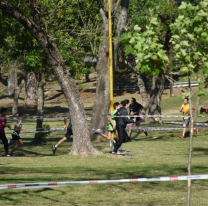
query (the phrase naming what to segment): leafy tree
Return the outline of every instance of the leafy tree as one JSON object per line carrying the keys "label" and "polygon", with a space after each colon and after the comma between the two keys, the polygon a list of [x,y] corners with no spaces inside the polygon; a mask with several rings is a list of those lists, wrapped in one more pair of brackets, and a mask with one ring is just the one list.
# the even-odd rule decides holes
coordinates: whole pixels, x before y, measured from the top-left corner
{"label": "leafy tree", "polygon": [[[189,104],[190,103],[191,128],[189,148],[188,174],[191,175],[191,166],[192,150],[193,130],[194,120],[192,110],[191,98],[193,94],[191,91],[190,82],[192,76],[196,76],[199,84],[199,89],[198,96],[204,95],[203,88],[207,86],[208,76],[208,28],[207,24],[208,14],[208,0],[204,0],[197,4],[195,2],[192,4],[183,1],[179,8],[180,10],[180,14],[177,18],[175,22],[171,25],[171,29],[173,34],[171,40],[173,46],[174,58],[178,63],[179,68],[180,66],[180,72],[187,75],[189,82],[189,94],[185,94],[190,96]],[[190,205],[191,179],[190,181],[189,179],[188,186],[187,205]],[[197,98],[196,109],[196,115],[198,108],[199,98]],[[203,73],[203,76],[199,75]]]}
{"label": "leafy tree", "polygon": [[[0,3],[0,8],[4,14],[15,19],[23,25],[37,41],[40,47],[43,50],[46,57],[47,64],[52,68],[63,91],[65,95],[68,105],[72,119],[74,139],[71,154],[81,154],[92,153],[97,154],[98,152],[92,147],[89,136],[89,132],[85,113],[83,103],[80,96],[79,91],[73,78],[68,71],[67,65],[60,51],[58,39],[55,38],[56,32],[54,29],[56,25],[49,24],[49,19],[59,14],[58,9],[62,7],[65,3],[69,6],[67,10],[63,10],[63,15],[58,16],[58,20],[62,18],[68,16],[67,22],[71,22],[72,25],[76,19],[71,19],[71,14],[74,10],[77,4],[77,1],[67,1],[63,3],[63,1],[23,1],[19,2],[2,0]],[[60,25],[65,21],[60,21]]]}
{"label": "leafy tree", "polygon": [[[134,26],[133,31],[125,32],[121,37],[121,42],[125,44],[125,51],[127,55],[129,54],[133,55],[136,59],[136,69],[143,73],[147,76],[153,76],[152,83],[152,89],[150,95],[150,105],[155,107],[150,107],[149,114],[161,114],[161,110],[160,105],[164,82],[164,74],[166,66],[169,62],[169,59],[166,52],[168,51],[164,50],[164,45],[160,43],[159,39],[160,31],[160,26],[157,13],[153,9],[149,9],[149,24],[147,24],[145,28],[142,28],[137,25]],[[159,93],[159,99],[157,96]]]}

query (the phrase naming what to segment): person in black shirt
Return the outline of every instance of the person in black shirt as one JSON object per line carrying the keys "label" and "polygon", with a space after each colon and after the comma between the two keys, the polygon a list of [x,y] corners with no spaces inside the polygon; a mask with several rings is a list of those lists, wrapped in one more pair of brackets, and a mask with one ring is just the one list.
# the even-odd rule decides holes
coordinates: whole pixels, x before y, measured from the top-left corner
{"label": "person in black shirt", "polygon": [[[130,100],[129,113],[131,115],[139,115],[141,110],[143,109],[143,106],[137,102],[136,103],[136,99],[132,97]],[[135,123],[131,123],[129,126],[129,136],[131,139],[132,132],[132,128],[134,124]],[[136,117],[136,126],[139,126],[141,121],[141,118],[140,117]],[[145,130],[144,132],[146,136],[148,135],[147,131]],[[131,117],[131,119],[134,119],[134,117]]]}
{"label": "person in black shirt", "polygon": [[[117,150],[121,147],[122,143],[130,141],[130,138],[129,138],[125,129],[127,124],[131,123],[136,122],[136,119],[129,119],[126,117],[114,117],[114,118],[116,121],[116,129],[118,133],[119,138],[114,145],[114,149],[112,153],[114,154],[115,153],[119,154],[123,154],[126,152],[123,150],[121,151]],[[122,106],[115,114],[115,116],[124,115],[128,115],[127,107],[128,109],[130,104],[128,99],[126,99],[121,102]]]}

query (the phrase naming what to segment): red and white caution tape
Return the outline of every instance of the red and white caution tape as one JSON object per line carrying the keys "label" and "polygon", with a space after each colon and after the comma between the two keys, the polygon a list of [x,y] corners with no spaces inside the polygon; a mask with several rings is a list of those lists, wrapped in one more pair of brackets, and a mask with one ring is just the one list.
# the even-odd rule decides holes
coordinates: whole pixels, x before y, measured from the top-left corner
{"label": "red and white caution tape", "polygon": [[[132,128],[130,129],[135,130],[140,130],[145,131],[143,130],[147,131],[146,130],[150,131],[167,130],[180,130],[185,128],[183,127],[147,127],[149,126],[145,127],[138,127],[140,126],[136,127],[136,126],[131,127],[127,126],[126,129]],[[44,133],[60,131],[65,131],[68,129],[60,128],[52,128],[49,130],[35,131],[31,131],[36,129],[26,129],[30,131],[24,132],[20,132],[20,134],[31,133]],[[202,127],[198,126],[193,128],[203,129],[206,127]],[[106,131],[107,127],[107,125],[103,130],[103,131],[101,129],[101,132],[105,133],[104,132]],[[91,128],[89,127],[90,130],[95,131],[97,130],[95,128]],[[189,128],[190,130],[190,127],[186,127],[187,129]],[[5,131],[9,131],[11,130],[7,130]]]}
{"label": "red and white caution tape", "polygon": [[[177,115],[123,115],[119,116],[115,115],[86,115],[86,117],[135,117],[133,118],[140,117],[169,117],[178,118],[189,117],[191,116]],[[31,119],[29,120],[38,119],[55,119],[59,118],[57,119],[64,118],[70,118],[70,116],[66,115],[58,115],[56,116],[36,116],[20,117],[6,117],[6,119],[14,120],[23,119]],[[192,116],[195,117],[208,117],[208,115],[202,115],[200,116]],[[0,119],[5,119],[5,117],[0,117]]]}
{"label": "red and white caution tape", "polygon": [[[184,124],[184,122],[162,122],[165,124]],[[193,123],[196,125],[208,126],[208,123]]]}
{"label": "red and white caution tape", "polygon": [[94,184],[113,183],[125,183],[140,182],[144,182],[163,181],[173,181],[200,180],[208,179],[208,174],[203,174],[205,175],[200,175],[182,176],[178,176],[162,177],[158,177],[138,178],[124,179],[104,180],[95,180],[79,181],[75,181],[57,182],[53,182],[33,183],[28,183],[10,184],[6,184],[0,185],[0,190],[7,189],[26,189],[39,188],[58,187],[66,186],[79,185]]}

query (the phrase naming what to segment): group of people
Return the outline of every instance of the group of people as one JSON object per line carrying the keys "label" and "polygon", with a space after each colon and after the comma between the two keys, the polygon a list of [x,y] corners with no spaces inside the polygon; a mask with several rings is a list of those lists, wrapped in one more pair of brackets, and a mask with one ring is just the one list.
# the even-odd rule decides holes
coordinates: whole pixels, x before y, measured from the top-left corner
{"label": "group of people", "polygon": [[[8,157],[13,156],[14,151],[18,148],[18,147],[23,145],[23,142],[20,136],[19,135],[21,130],[27,131],[26,129],[22,128],[22,120],[20,119],[17,121],[12,132],[12,139],[8,141],[8,140],[5,134],[5,127],[9,127],[7,128],[11,129],[11,126],[7,124],[7,118],[6,120],[7,112],[7,108],[3,108],[1,109],[0,126],[0,138],[2,141],[4,145],[5,155],[6,156]],[[9,145],[13,143],[14,144],[13,148],[12,148],[10,153],[9,151]],[[23,114],[21,113],[20,112],[19,117],[23,117]]]}
{"label": "group of people", "polygon": [[[110,147],[113,151],[111,152],[114,154],[123,154],[127,151],[121,149],[121,144],[131,141],[132,130],[134,123],[138,126],[140,125],[141,119],[140,117],[131,117],[130,119],[124,116],[129,115],[139,115],[143,107],[141,104],[137,103],[135,98],[131,98],[130,100],[126,99],[120,102],[122,103],[116,102],[113,104],[114,110],[111,115],[116,117],[110,117],[108,125],[108,135],[104,134],[104,132],[99,129],[93,129],[94,134],[99,134],[107,140],[110,141]],[[0,138],[4,144],[5,156],[13,156],[14,152],[18,147],[23,145],[23,142],[19,134],[21,130],[28,131],[22,127],[22,122],[21,117],[23,117],[22,113],[19,114],[20,119],[18,119],[16,123],[12,132],[12,138],[9,142],[5,134],[5,128],[7,127],[11,130],[11,126],[7,124],[7,111],[6,107],[1,109],[0,126]],[[189,102],[188,98],[185,98],[183,103],[180,109],[180,113],[181,111],[185,117],[182,119],[184,120],[183,127],[183,133],[179,137],[183,139],[185,138],[185,134],[187,126],[189,125],[190,119],[189,114],[190,116],[190,109]],[[61,144],[69,139],[72,134],[73,136],[71,120],[67,127],[67,119],[70,119],[65,117],[64,122],[64,129],[68,129],[65,135],[56,145],[52,145],[52,151],[54,155],[56,151]],[[14,144],[14,146],[9,153],[9,144]],[[117,138],[113,140],[112,136],[114,132],[116,134]],[[126,128],[127,124],[129,124],[129,131],[127,135]],[[198,129],[194,128],[195,133],[198,134]],[[147,130],[144,130],[145,135],[148,136]],[[128,111],[129,108],[129,113]]]}
{"label": "group of people", "polygon": [[[109,118],[108,131],[108,135],[105,135],[100,129],[94,130],[94,134],[99,134],[105,138],[105,139],[110,141],[110,147],[113,151],[111,152],[114,154],[123,154],[127,151],[121,149],[121,147],[122,143],[129,142],[131,141],[132,129],[132,128],[135,122],[138,127],[140,125],[141,119],[140,117],[131,117],[130,119],[124,116],[129,114],[132,115],[139,115],[143,107],[141,104],[137,103],[135,98],[131,98],[130,100],[126,99],[122,101],[121,102],[121,107],[119,103],[120,102],[115,102],[113,106],[114,106],[114,110],[111,114],[112,116],[114,115],[118,117],[111,117]],[[115,133],[117,137],[114,141],[111,138],[113,133]],[[129,132],[127,135],[126,128],[127,124],[129,124]],[[147,131],[144,131],[144,132],[146,136],[148,135]],[[129,108],[129,113],[128,111]],[[123,116],[121,117],[118,116]]]}

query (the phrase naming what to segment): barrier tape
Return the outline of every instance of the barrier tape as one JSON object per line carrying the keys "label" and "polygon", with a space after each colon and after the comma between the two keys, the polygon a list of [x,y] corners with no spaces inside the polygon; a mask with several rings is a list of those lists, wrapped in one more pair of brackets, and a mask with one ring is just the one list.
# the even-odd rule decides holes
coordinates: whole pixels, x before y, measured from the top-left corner
{"label": "barrier tape", "polygon": [[[137,127],[135,126],[131,127],[127,126],[126,129],[130,129],[131,128],[133,130],[146,130],[150,131],[150,130],[154,131],[159,130],[178,130],[186,128],[189,129],[192,127],[147,127],[149,126],[145,127],[141,127],[137,126]],[[65,131],[68,129],[60,128],[51,128],[50,130],[34,131],[28,132],[30,131],[24,132],[20,132],[20,134],[31,133],[45,133],[59,131]],[[193,128],[198,128],[199,130],[199,128],[203,129],[207,127],[198,126]],[[103,131],[103,134],[107,129],[108,127],[106,126]],[[90,130],[94,131],[96,130],[95,128],[91,128],[89,127]],[[35,129],[25,129],[28,130],[37,130]],[[8,131],[10,130],[5,130]]]}
{"label": "barrier tape", "polygon": [[57,182],[53,182],[33,183],[28,183],[10,184],[6,184],[0,185],[0,190],[7,189],[25,189],[40,188],[57,187],[66,186],[79,185],[94,184],[113,183],[124,183],[143,182],[162,181],[175,181],[194,180],[199,180],[208,179],[208,174],[203,174],[205,175],[200,175],[182,176],[178,176],[162,177],[158,177],[138,178],[124,179],[104,180],[95,180],[79,181],[75,181]]}
{"label": "barrier tape", "polygon": [[[184,124],[184,122],[162,122],[165,124]],[[208,123],[194,123],[195,125],[199,125],[208,126]]]}
{"label": "barrier tape", "polygon": [[[144,131],[145,130],[149,131],[152,130],[150,131],[163,130],[180,130],[185,128],[190,129],[190,127],[132,127],[130,128],[133,128],[133,130],[140,130]],[[202,127],[196,127],[199,128],[204,128]],[[127,127],[129,130],[130,127]],[[194,128],[196,128],[195,126]]]}
{"label": "barrier tape", "polygon": [[[86,115],[86,117],[135,117],[133,118],[140,117],[176,117],[178,118],[189,117],[191,116],[177,115],[119,115],[121,116],[115,115]],[[72,117],[67,115],[63,115],[61,116],[36,116],[20,117],[6,117],[6,119],[14,120],[23,119],[31,119],[29,120],[38,119],[49,119],[64,118],[68,118]],[[201,116],[192,116],[195,117],[208,117],[208,115],[203,115]],[[0,119],[5,119],[5,117],[0,117]]]}

